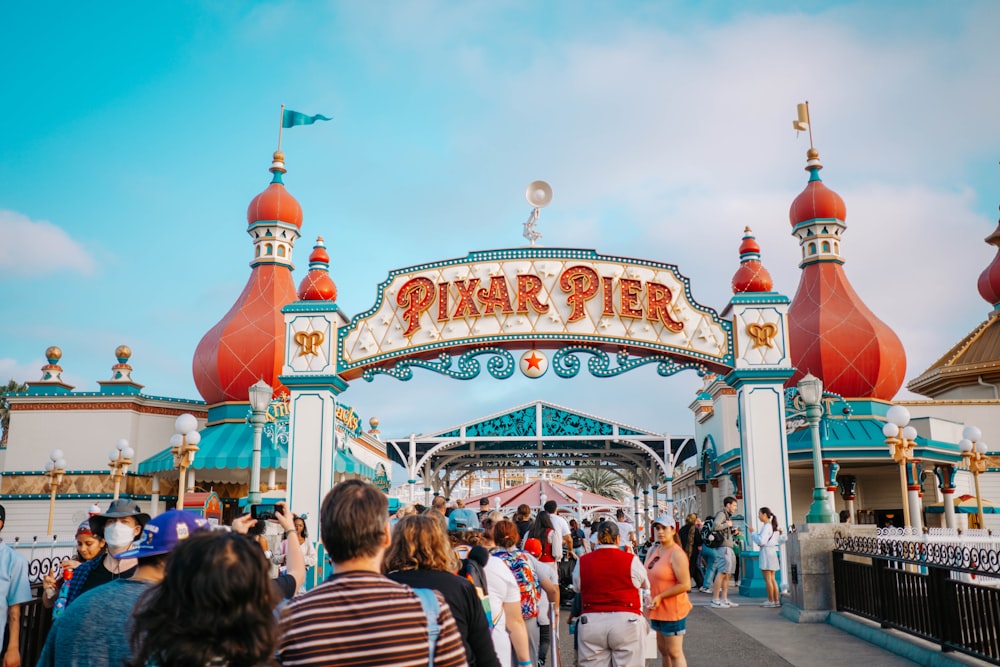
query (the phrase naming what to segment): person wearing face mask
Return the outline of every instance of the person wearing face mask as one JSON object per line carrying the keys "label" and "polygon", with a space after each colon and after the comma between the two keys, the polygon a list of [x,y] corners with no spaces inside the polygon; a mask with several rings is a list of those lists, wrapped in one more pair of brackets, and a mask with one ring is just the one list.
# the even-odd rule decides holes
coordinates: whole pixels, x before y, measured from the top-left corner
{"label": "person wearing face mask", "polygon": [[119,499],[113,501],[106,512],[92,516],[90,520],[91,530],[94,535],[102,535],[107,545],[107,553],[103,556],[83,563],[78,566],[68,584],[66,603],[67,607],[83,593],[114,580],[130,578],[135,572],[137,562],[135,558],[116,558],[115,555],[128,550],[151,517],[142,511],[138,504],[131,500]]}

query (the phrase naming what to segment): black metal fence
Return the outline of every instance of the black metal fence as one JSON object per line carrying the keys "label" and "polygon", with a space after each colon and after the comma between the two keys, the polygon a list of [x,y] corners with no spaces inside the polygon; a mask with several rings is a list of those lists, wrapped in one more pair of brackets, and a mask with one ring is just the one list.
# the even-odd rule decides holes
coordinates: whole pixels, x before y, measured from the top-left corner
{"label": "black metal fence", "polygon": [[[837,611],[847,612],[941,645],[942,651],[958,651],[1000,666],[1000,585],[1000,580],[991,578],[1000,576],[1000,551],[995,544],[976,544],[860,536],[838,536],[833,554],[836,602]],[[984,575],[989,583],[983,584]]]}

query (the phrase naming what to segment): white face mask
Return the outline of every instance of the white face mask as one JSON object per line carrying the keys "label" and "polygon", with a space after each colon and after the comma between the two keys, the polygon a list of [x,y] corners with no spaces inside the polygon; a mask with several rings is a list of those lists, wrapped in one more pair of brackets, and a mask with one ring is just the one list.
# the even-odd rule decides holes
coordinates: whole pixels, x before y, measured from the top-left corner
{"label": "white face mask", "polygon": [[119,548],[130,545],[135,540],[134,530],[131,526],[119,522],[110,523],[105,527],[104,534],[105,540],[110,547]]}

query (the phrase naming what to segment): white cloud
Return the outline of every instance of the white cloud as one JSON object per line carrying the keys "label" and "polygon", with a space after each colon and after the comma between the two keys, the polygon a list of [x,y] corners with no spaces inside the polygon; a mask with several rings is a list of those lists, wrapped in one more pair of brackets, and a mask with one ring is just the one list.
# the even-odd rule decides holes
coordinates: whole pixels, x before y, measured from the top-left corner
{"label": "white cloud", "polygon": [[0,210],[0,238],[8,240],[0,245],[0,272],[21,277],[43,275],[65,271],[87,275],[94,275],[97,263],[90,253],[63,229],[47,221],[35,221],[22,214],[7,210]]}
{"label": "white cloud", "polygon": [[4,385],[7,381],[12,379],[19,382],[24,383],[38,380],[41,376],[40,368],[45,362],[43,358],[35,362],[26,364],[20,363],[15,359],[9,358],[0,358],[0,385]]}

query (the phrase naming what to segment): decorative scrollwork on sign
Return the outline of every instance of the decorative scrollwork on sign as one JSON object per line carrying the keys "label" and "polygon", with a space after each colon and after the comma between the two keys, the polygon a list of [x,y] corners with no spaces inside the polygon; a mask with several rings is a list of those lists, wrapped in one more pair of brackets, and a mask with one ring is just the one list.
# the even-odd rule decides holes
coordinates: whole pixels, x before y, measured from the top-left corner
{"label": "decorative scrollwork on sign", "polygon": [[375,367],[366,369],[361,377],[370,383],[377,374],[385,374],[402,381],[412,380],[412,367],[423,368],[456,379],[467,380],[478,377],[482,369],[480,361],[474,358],[483,355],[492,355],[486,364],[487,372],[496,379],[507,379],[512,376],[517,367],[514,357],[505,349],[493,346],[470,350],[457,357],[444,353],[440,354],[436,360],[406,359],[400,361],[391,367]]}
{"label": "decorative scrollwork on sign", "polygon": [[686,369],[695,369],[701,377],[708,373],[708,368],[703,364],[692,362],[679,363],[669,356],[663,355],[649,355],[633,357],[625,351],[620,351],[614,355],[617,366],[613,367],[610,355],[598,348],[589,346],[569,346],[560,349],[554,354],[552,364],[554,372],[561,378],[572,378],[578,374],[582,365],[576,354],[582,353],[592,355],[586,365],[592,376],[604,378],[617,376],[644,365],[652,363],[657,364],[657,373],[661,376],[666,377]]}

